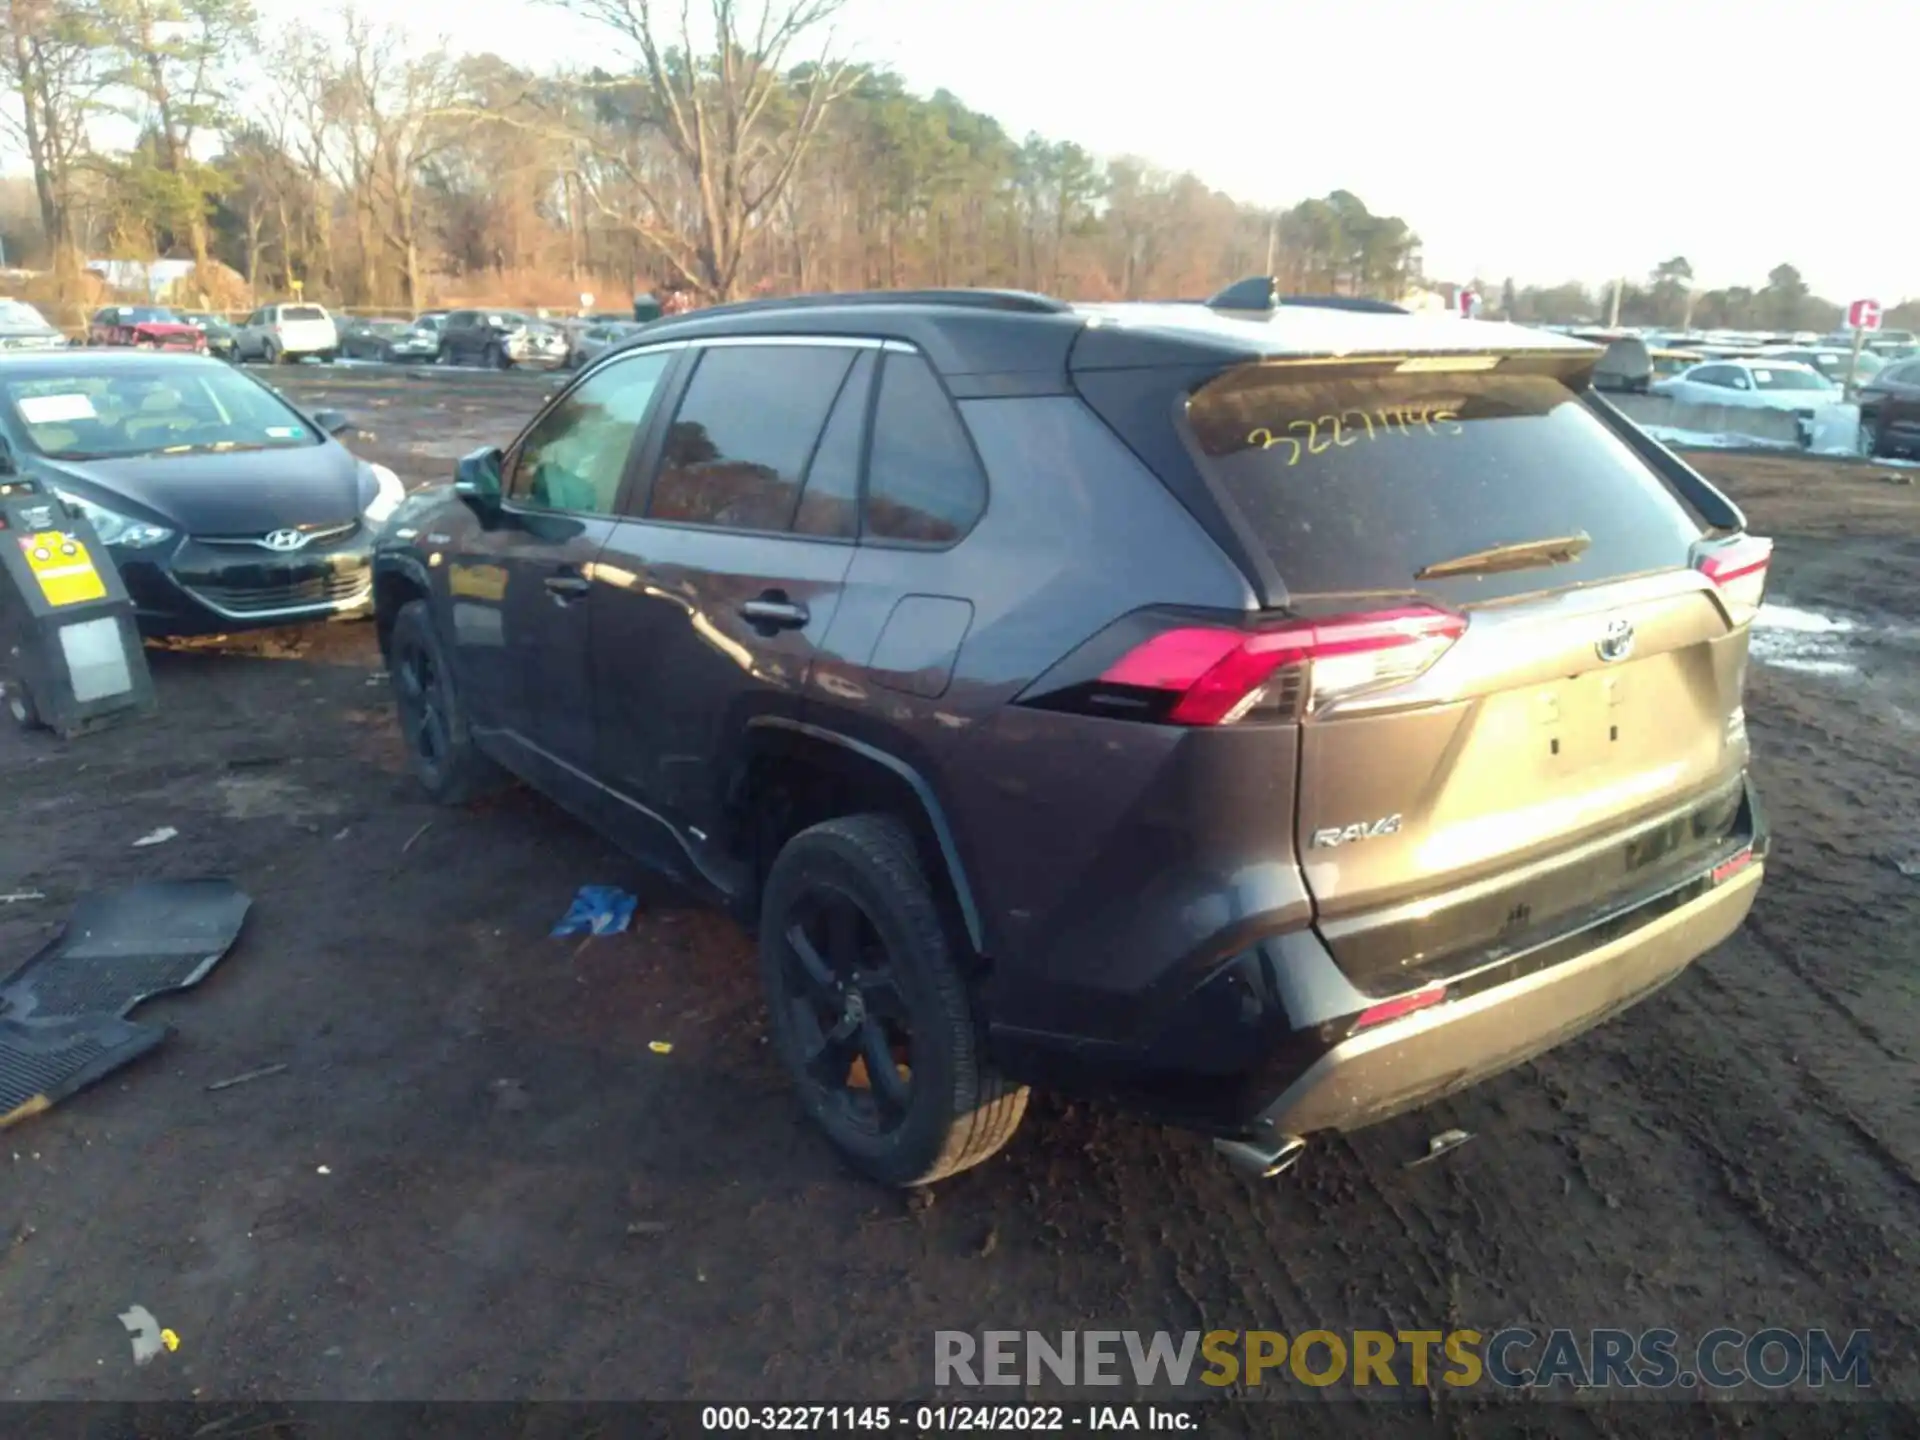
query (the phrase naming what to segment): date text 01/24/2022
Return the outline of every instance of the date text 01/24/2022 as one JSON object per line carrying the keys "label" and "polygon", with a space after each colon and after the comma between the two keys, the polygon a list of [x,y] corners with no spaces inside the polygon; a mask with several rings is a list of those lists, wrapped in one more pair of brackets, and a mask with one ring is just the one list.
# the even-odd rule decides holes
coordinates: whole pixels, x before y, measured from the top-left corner
{"label": "date text 01/24/2022", "polygon": [[946,1433],[998,1434],[1124,1431],[1191,1432],[1198,1429],[1198,1417],[1190,1408],[1143,1404],[1030,1405],[904,1404],[882,1405],[704,1406],[700,1415],[703,1432],[763,1433],[770,1431],[815,1435],[835,1432],[922,1435]]}

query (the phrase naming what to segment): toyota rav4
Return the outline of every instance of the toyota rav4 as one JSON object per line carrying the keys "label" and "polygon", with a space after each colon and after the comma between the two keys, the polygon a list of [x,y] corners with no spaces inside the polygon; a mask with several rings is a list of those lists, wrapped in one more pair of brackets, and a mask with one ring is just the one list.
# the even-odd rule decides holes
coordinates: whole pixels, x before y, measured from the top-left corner
{"label": "toyota rav4", "polygon": [[852,1164],[883,1183],[919,1185],[982,1161],[1012,1136],[1033,1086],[1109,1098],[1205,1134],[1249,1173],[1278,1174],[1315,1135],[1353,1130],[1511,1067],[1649,995],[1741,925],[1761,880],[1767,835],[1750,782],[1741,690],[1771,549],[1724,496],[1592,392],[1599,347],[1522,328],[1325,300],[1085,306],[1005,292],[906,292],[727,305],[652,324],[573,379],[510,445],[463,459],[452,487],[415,495],[391,520],[376,553],[377,619],[414,768],[432,795],[456,803],[510,773],[545,792],[637,856],[715,897],[757,929],[773,1041],[811,1117]]}

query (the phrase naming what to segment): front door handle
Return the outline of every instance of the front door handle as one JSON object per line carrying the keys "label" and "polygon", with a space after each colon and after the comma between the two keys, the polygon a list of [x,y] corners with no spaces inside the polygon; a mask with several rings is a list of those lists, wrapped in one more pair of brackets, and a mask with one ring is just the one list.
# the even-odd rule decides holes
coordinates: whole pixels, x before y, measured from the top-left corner
{"label": "front door handle", "polygon": [[558,599],[565,601],[584,598],[591,592],[591,582],[582,576],[569,574],[559,574],[546,577],[544,581],[546,589]]}
{"label": "front door handle", "polygon": [[771,592],[761,597],[742,603],[739,614],[755,627],[769,630],[802,628],[810,622],[810,612],[804,604],[789,601],[778,592]]}

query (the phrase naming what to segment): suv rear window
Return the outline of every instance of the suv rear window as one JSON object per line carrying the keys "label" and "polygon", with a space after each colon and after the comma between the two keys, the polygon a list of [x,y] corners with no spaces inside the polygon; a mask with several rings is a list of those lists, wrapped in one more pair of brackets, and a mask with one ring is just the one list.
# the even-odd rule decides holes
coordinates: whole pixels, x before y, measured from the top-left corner
{"label": "suv rear window", "polygon": [[315,306],[288,306],[282,308],[280,314],[282,321],[314,321],[327,319],[326,313],[322,308]]}
{"label": "suv rear window", "polygon": [[[1208,469],[1294,595],[1420,591],[1453,603],[1467,603],[1683,565],[1700,530],[1663,482],[1554,374],[1483,371],[1401,373],[1397,361],[1251,365],[1232,370],[1191,395],[1187,415]],[[1416,581],[1422,568],[1494,546],[1582,534],[1592,542],[1578,557],[1551,567]]]}

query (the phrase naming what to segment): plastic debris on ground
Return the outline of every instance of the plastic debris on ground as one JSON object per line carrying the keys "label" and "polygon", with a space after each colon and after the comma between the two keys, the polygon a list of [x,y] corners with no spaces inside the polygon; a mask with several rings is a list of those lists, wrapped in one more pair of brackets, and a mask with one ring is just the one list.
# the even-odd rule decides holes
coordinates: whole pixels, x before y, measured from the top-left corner
{"label": "plastic debris on ground", "polygon": [[180,1343],[178,1335],[173,1330],[162,1328],[148,1309],[140,1305],[133,1305],[117,1317],[129,1333],[135,1364],[143,1367],[160,1354],[177,1350]]}
{"label": "plastic debris on ground", "polygon": [[649,1042],[649,1048],[653,1053],[664,1055],[671,1053],[674,1047],[671,1042],[656,1040]]}
{"label": "plastic debris on ground", "polygon": [[135,847],[146,847],[164,843],[176,837],[178,833],[176,827],[164,826],[151,831],[132,842]]}
{"label": "plastic debris on ground", "polygon": [[1469,1132],[1459,1129],[1449,1129],[1430,1137],[1426,1154],[1406,1163],[1406,1168],[1413,1168],[1430,1162],[1468,1142],[1472,1137]]}
{"label": "plastic debris on ground", "polygon": [[588,885],[580,888],[566,914],[551,932],[552,937],[613,934],[626,931],[637,906],[637,897],[616,887]]}

